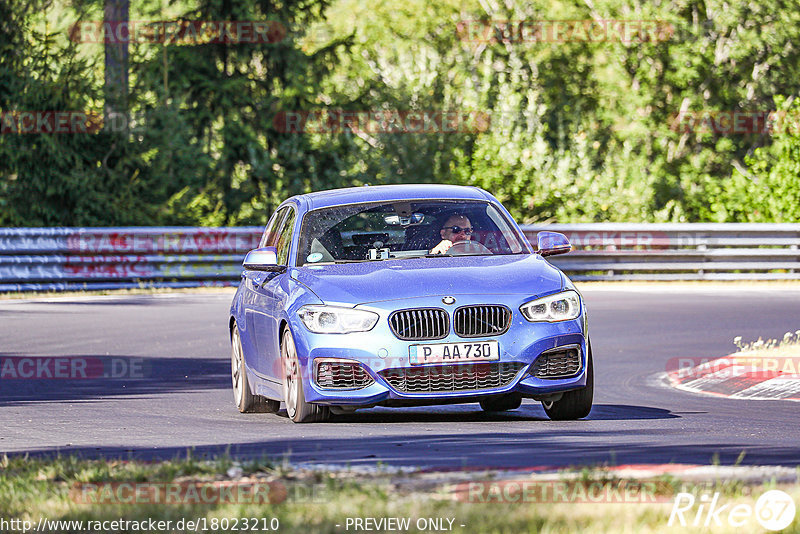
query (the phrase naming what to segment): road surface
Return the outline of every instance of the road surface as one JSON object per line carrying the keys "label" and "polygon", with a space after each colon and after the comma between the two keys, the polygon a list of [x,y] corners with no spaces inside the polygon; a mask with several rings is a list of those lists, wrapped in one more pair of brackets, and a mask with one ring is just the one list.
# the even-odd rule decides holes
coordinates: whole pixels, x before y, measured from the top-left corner
{"label": "road surface", "polygon": [[[539,403],[526,400],[518,410],[500,415],[484,414],[476,404],[399,409],[377,408],[337,417],[331,423],[296,425],[281,414],[239,414],[233,404],[230,382],[227,313],[232,293],[211,293],[58,298],[35,300],[0,300],[0,358],[11,359],[14,369],[31,372],[21,361],[27,356],[51,358],[38,372],[53,375],[50,379],[9,378],[10,367],[0,382],[0,452],[41,454],[76,453],[81,455],[148,459],[182,457],[190,447],[196,456],[225,453],[244,458],[273,457],[299,463],[363,465],[384,464],[425,468],[512,467],[646,463],[735,463],[743,452],[745,464],[800,465],[800,404],[787,401],[732,400],[685,393],[665,387],[655,377],[665,370],[669,359],[679,357],[719,357],[734,351],[733,338],[783,337],[783,333],[800,329],[800,288],[733,285],[724,287],[696,285],[668,286],[595,286],[584,289],[589,311],[596,372],[595,405],[587,421],[549,422]],[[81,357],[82,369],[111,377],[79,380],[63,379],[75,357]]]}

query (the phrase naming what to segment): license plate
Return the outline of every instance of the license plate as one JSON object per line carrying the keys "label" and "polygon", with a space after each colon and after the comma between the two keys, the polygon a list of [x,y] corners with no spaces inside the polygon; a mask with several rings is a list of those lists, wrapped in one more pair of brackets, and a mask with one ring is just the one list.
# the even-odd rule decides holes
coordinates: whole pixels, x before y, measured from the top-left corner
{"label": "license plate", "polygon": [[478,342],[469,342],[414,345],[410,346],[410,364],[451,363],[493,361],[500,358],[498,341],[480,341]]}

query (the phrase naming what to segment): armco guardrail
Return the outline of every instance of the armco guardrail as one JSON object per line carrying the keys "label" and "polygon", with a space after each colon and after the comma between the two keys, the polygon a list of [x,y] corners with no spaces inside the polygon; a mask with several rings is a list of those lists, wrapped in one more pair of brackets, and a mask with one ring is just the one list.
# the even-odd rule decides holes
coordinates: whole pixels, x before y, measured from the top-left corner
{"label": "armco guardrail", "polygon": [[[240,279],[242,258],[247,251],[258,246],[263,227],[196,228],[184,227],[137,227],[133,228],[0,228],[0,291],[22,291],[131,288],[144,286],[179,287],[236,285]],[[576,280],[673,280],[800,279],[800,224],[663,224],[594,223],[538,225],[522,227],[532,243],[538,231],[547,230],[565,233],[573,244],[573,253],[549,259]]]}
{"label": "armco guardrail", "polygon": [[683,223],[651,224],[623,223],[593,223],[589,224],[561,224],[526,226],[522,228],[533,244],[537,231],[547,230],[565,233],[575,248],[570,254],[549,258],[553,263],[569,274],[573,280],[767,280],[800,279],[800,224]]}
{"label": "armco guardrail", "polygon": [[234,285],[240,280],[242,258],[247,251],[258,246],[263,227],[208,228],[174,227],[135,227],[131,228],[0,228],[0,291],[51,291],[81,289],[135,288],[144,286],[179,287]]}

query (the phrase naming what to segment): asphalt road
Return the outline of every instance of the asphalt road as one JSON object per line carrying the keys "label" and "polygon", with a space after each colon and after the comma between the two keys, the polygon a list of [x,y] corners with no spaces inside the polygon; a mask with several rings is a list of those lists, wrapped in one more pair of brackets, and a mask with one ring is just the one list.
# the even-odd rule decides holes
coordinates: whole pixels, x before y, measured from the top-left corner
{"label": "asphalt road", "polygon": [[[238,414],[232,402],[226,317],[232,293],[211,293],[53,299],[30,301],[0,300],[0,358],[11,358],[16,371],[31,372],[20,363],[25,356],[52,358],[39,372],[53,374],[53,379],[8,378],[11,368],[0,381],[0,448],[1,452],[44,454],[65,453],[147,459],[183,456],[190,447],[197,456],[227,452],[238,457],[276,457],[304,463],[364,465],[377,463],[427,467],[521,467],[612,463],[734,463],[743,451],[745,464],[800,465],[800,404],[787,401],[730,400],[679,392],[660,385],[653,377],[664,370],[670,357],[720,357],[733,351],[732,338],[782,337],[785,332],[800,329],[800,288],[732,286],[720,289],[700,285],[660,288],[591,288],[583,290],[588,303],[596,373],[595,405],[587,421],[549,422],[539,403],[528,401],[508,415],[486,415],[477,404],[401,409],[376,408],[338,417],[326,424],[295,425],[282,414]],[[112,374],[112,378],[61,379],[73,360],[57,360],[63,356],[82,357],[80,371]],[[114,374],[139,377],[113,378]]]}

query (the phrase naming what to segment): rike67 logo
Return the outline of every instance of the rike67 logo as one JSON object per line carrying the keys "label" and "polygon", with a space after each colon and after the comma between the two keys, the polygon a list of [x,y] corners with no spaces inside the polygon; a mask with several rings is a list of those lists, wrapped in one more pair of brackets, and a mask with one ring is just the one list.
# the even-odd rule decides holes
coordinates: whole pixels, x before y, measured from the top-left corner
{"label": "rike67 logo", "polygon": [[690,493],[678,493],[675,498],[668,522],[668,526],[679,525],[685,527],[708,527],[728,525],[735,528],[754,527],[754,520],[764,528],[771,531],[779,531],[788,527],[794,519],[796,511],[795,504],[791,496],[780,490],[770,490],[761,495],[754,506],[744,503],[734,505],[721,503],[719,491],[712,495],[703,494],[698,497]]}

